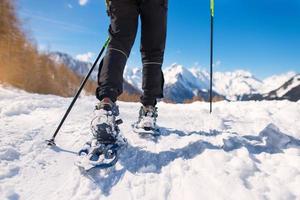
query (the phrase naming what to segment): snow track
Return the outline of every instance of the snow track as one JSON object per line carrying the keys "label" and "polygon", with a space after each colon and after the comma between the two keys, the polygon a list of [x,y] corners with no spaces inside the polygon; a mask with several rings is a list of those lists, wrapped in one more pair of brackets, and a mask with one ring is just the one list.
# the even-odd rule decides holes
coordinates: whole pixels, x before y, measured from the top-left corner
{"label": "snow track", "polygon": [[125,123],[119,127],[129,142],[128,148],[124,150],[116,167],[105,171],[94,170],[85,175],[81,174],[77,167],[73,164],[76,158],[76,153],[90,136],[89,126],[95,101],[94,97],[83,97],[79,100],[56,140],[58,146],[51,149],[46,146],[44,140],[50,138],[71,99],[62,98],[50,95],[42,95],[30,94],[10,88],[0,87],[0,199],[6,199],[15,200],[19,199],[38,200],[44,198],[56,200],[61,199],[89,200],[98,199],[239,199],[300,199],[300,123],[297,123],[300,118],[300,102],[293,103],[289,101],[216,103],[213,115],[208,114],[208,105],[204,103],[196,103],[189,105],[181,105],[159,104],[159,124],[162,128],[162,136],[156,140],[152,138],[141,138],[131,131],[131,123],[136,120],[140,104],[119,102],[121,117]]}

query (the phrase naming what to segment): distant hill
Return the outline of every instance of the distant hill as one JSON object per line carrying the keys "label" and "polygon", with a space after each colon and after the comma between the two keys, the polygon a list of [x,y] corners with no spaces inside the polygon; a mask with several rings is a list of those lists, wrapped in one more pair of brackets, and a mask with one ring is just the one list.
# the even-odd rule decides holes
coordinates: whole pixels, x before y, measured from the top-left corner
{"label": "distant hill", "polygon": [[[72,71],[81,76],[85,76],[88,72],[91,67],[92,67],[92,63],[88,62],[85,62],[75,59],[70,55],[69,54],[56,51],[57,52],[52,52],[48,53],[48,54],[52,60],[58,64],[63,64],[72,70]],[[92,73],[91,78],[93,80],[97,80],[97,70],[96,70]]]}
{"label": "distant hill", "polygon": [[300,100],[300,74],[297,74],[287,81],[282,85],[278,88],[267,93],[263,94],[258,93],[254,94],[246,94],[241,97],[242,100],[285,100],[296,101]]}
{"label": "distant hill", "polygon": [[[256,100],[265,99],[264,95],[280,87],[291,78],[297,74],[294,72],[289,72],[278,75],[274,75],[263,80],[260,80],[247,71],[241,70],[237,70],[232,72],[214,72],[213,83],[213,93],[215,101],[225,99],[231,101],[245,100],[247,99]],[[174,102],[180,103],[185,102],[189,102],[193,99],[201,99],[207,101],[209,97],[209,87],[210,77],[209,73],[204,70],[201,70],[197,68],[186,68],[180,65],[174,64],[164,70],[165,82],[164,94],[166,98]],[[125,71],[124,77],[127,81],[141,90],[142,72],[142,68],[127,68]]]}
{"label": "distant hill", "polygon": [[[80,61],[65,53],[59,52],[52,52],[48,54],[52,60],[58,64],[63,64],[73,71],[76,74],[81,76],[85,76],[88,72],[92,66],[92,64],[93,63]],[[124,79],[123,85],[123,89],[125,94],[121,97],[120,98],[124,100],[124,96],[132,95],[135,96],[137,95],[140,96],[141,92],[139,89]],[[90,78],[93,81],[97,81],[98,72],[98,68],[96,68],[93,72]],[[129,98],[133,99],[133,96]]]}

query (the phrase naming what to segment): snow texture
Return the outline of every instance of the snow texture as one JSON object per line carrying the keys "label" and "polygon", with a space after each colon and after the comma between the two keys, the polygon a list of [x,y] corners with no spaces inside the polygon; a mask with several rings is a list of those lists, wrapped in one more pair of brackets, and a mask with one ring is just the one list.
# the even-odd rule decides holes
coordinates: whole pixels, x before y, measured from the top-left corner
{"label": "snow texture", "polygon": [[96,99],[92,97],[83,97],[79,99],[57,138],[57,147],[51,148],[46,146],[44,140],[50,138],[67,107],[71,99],[48,95],[29,94],[22,91],[1,86],[0,92],[0,199],[16,200],[21,199],[39,200],[45,198],[52,200],[63,199],[83,200],[116,199],[141,199],[145,200],[156,199],[187,199],[191,200],[206,199],[252,199],[300,199],[300,122],[300,102],[279,101],[245,102],[219,102],[214,105],[214,112],[210,115],[208,111],[208,104],[199,102],[188,105],[158,103],[159,114],[158,121],[161,128],[162,136],[156,139],[152,138],[142,138],[132,132],[131,125],[137,118],[140,104],[119,102],[120,109],[124,124],[120,126],[122,132],[129,142],[128,148],[124,150],[116,167],[105,171],[96,170],[84,176],[74,164],[77,152],[90,137],[89,125]]}

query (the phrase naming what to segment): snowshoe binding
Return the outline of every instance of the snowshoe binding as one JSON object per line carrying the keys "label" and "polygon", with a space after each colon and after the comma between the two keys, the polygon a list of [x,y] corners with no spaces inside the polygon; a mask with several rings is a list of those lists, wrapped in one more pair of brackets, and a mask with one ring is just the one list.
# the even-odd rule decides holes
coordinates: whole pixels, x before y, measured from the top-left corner
{"label": "snowshoe binding", "polygon": [[127,140],[120,134],[120,130],[118,126],[122,123],[121,119],[116,120],[116,118],[119,114],[118,106],[109,99],[105,97],[96,107],[95,112],[95,116],[91,123],[91,130],[93,134],[93,139],[85,144],[83,148],[79,152],[79,160],[75,163],[79,168],[85,171],[88,171],[94,168],[104,169],[109,168],[113,166],[117,163],[119,156],[120,151],[127,146]]}
{"label": "snowshoe binding", "polygon": [[141,136],[145,136],[149,135],[154,136],[160,136],[160,132],[158,126],[157,128],[156,121],[158,116],[157,112],[157,108],[152,106],[143,106],[140,108],[138,121],[132,125],[133,129],[133,131],[137,133]]}

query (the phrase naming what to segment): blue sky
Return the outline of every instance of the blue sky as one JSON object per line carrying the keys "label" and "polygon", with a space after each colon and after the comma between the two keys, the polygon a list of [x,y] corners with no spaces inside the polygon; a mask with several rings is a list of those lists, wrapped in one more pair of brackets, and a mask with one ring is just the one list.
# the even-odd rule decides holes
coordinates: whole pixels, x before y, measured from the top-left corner
{"label": "blue sky", "polygon": [[[300,72],[300,0],[216,0],[215,21],[215,71],[231,71],[237,69],[247,69],[259,78],[264,78],[270,75],[293,71]],[[24,26],[41,49],[46,49],[65,52],[83,59],[95,56],[98,52],[106,38],[109,21],[105,11],[104,0],[18,0],[18,13],[25,25]],[[197,66],[203,69],[209,69],[209,44],[210,22],[209,0],[169,0],[168,35],[164,67],[177,63],[189,67]],[[138,35],[127,66],[141,66],[139,48],[139,37]]]}

